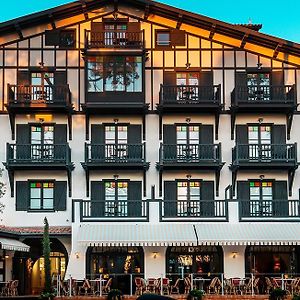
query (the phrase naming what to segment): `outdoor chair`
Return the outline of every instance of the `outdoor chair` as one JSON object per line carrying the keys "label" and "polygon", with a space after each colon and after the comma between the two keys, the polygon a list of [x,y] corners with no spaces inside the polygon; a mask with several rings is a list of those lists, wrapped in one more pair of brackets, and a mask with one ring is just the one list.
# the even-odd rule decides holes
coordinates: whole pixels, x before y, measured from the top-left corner
{"label": "outdoor chair", "polygon": [[219,294],[221,286],[221,283],[218,277],[214,277],[211,281],[207,289],[207,293],[210,294]]}
{"label": "outdoor chair", "polygon": [[270,293],[274,288],[274,286],[270,278],[269,277],[265,277],[266,287],[265,292],[266,294],[270,294]]}
{"label": "outdoor chair", "polygon": [[19,280],[14,280],[11,282],[10,289],[10,295],[13,296],[18,296],[18,290]]}
{"label": "outdoor chair", "polygon": [[111,288],[112,280],[112,278],[109,278],[107,282],[103,287],[102,285],[102,294],[108,294]]}
{"label": "outdoor chair", "polygon": [[244,288],[244,293],[247,294],[252,294],[252,283],[254,288],[254,284],[255,278],[251,277],[245,285]]}
{"label": "outdoor chair", "polygon": [[146,291],[151,293],[155,293],[156,286],[156,282],[157,282],[155,278],[149,278],[147,281]]}
{"label": "outdoor chair", "polygon": [[88,279],[84,279],[82,286],[80,286],[78,290],[78,294],[81,295],[83,290],[85,296],[86,295],[87,295],[92,292],[91,286],[89,281]]}
{"label": "outdoor chair", "polygon": [[191,290],[191,279],[189,277],[185,277],[184,280],[184,288],[185,286],[184,294],[188,294]]}
{"label": "outdoor chair", "polygon": [[136,277],[135,280],[135,285],[136,289],[135,291],[135,295],[142,295],[145,289],[145,287],[144,280],[140,277]]}
{"label": "outdoor chair", "polygon": [[227,294],[232,294],[234,289],[233,284],[232,286],[232,281],[229,279],[224,279],[224,293]]}
{"label": "outdoor chair", "polygon": [[156,279],[155,288],[155,292],[158,294],[160,294],[161,290],[161,278],[157,278],[159,279]]}
{"label": "outdoor chair", "polygon": [[12,280],[9,281],[5,283],[5,284],[2,288],[1,295],[4,296],[10,296],[10,290],[12,289],[10,289],[12,282]]}
{"label": "outdoor chair", "polygon": [[162,285],[161,283],[162,291],[163,296],[166,293],[168,296],[170,293],[170,282],[169,278],[162,278]]}
{"label": "outdoor chair", "polygon": [[179,294],[179,288],[180,278],[177,278],[174,285],[171,285],[170,289],[170,293],[173,294]]}

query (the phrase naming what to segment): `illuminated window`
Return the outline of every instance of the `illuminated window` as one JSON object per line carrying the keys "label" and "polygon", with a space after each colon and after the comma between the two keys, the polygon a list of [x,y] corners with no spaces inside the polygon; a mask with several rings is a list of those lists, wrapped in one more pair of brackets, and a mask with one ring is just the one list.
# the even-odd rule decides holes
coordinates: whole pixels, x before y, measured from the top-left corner
{"label": "illuminated window", "polygon": [[126,181],[113,181],[109,182],[105,182],[105,215],[108,216],[115,216],[124,217],[128,215],[128,209],[127,205],[128,195],[128,182]]}
{"label": "illuminated window", "polygon": [[270,100],[270,74],[268,73],[249,73],[247,74],[247,78],[248,94],[249,100],[256,101],[266,101]]}
{"label": "illuminated window", "polygon": [[54,209],[54,183],[52,182],[46,182],[42,181],[44,182],[31,182],[30,185],[30,200],[29,209],[34,210],[50,210]]}

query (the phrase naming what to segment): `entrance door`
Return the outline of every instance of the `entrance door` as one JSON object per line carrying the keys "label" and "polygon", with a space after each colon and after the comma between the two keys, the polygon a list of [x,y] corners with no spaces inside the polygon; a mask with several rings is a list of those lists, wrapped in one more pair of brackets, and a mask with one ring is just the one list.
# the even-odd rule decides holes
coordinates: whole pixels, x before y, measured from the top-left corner
{"label": "entrance door", "polygon": [[117,125],[114,125],[110,126],[105,126],[105,137],[106,153],[105,155],[106,159],[110,160],[122,160],[127,159],[128,155],[128,150],[127,146],[128,142],[128,127],[126,126]]}
{"label": "entrance door", "polygon": [[252,160],[270,160],[271,158],[271,126],[263,125],[249,125],[248,128],[249,153],[249,159]]}
{"label": "entrance door", "polygon": [[272,204],[273,200],[273,185],[272,181],[251,181],[249,182],[250,186],[250,215],[253,216],[272,216],[273,212]]}
{"label": "entrance door", "polygon": [[200,137],[199,139],[200,126],[186,125],[179,125],[181,126],[176,126],[177,152],[177,160],[190,161],[197,160],[199,157],[199,147]]}
{"label": "entrance door", "polygon": [[53,101],[53,93],[54,77],[54,73],[42,72],[35,72],[31,73],[31,81],[32,89],[33,89],[31,94],[32,96],[32,100],[41,101],[45,101],[49,102]]}
{"label": "entrance door", "polygon": [[197,100],[198,98],[198,90],[197,86],[199,85],[199,73],[197,72],[179,72],[181,73],[176,73],[176,85],[178,86],[177,95],[177,100],[185,100],[183,101],[190,100]]}
{"label": "entrance door", "polygon": [[38,124],[36,125],[32,125],[31,128],[31,137],[30,135],[32,148],[31,158],[34,160],[49,160],[54,158],[54,126],[50,125],[42,125]]}

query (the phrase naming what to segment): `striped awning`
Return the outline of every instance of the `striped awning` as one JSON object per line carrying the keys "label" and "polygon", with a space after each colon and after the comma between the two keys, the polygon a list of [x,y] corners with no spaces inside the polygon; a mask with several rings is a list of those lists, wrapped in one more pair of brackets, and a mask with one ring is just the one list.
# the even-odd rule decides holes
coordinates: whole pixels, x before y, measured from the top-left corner
{"label": "striped awning", "polygon": [[192,224],[122,224],[118,225],[112,224],[82,224],[79,229],[78,236],[78,241],[88,246],[190,246],[197,245],[197,241],[195,231]]}
{"label": "striped awning", "polygon": [[228,223],[208,224],[196,224],[195,227],[199,246],[200,245],[300,245],[300,225],[297,223],[262,223],[246,223],[232,224]]}
{"label": "striped awning", "polygon": [[0,237],[0,249],[10,250],[17,251],[29,252],[30,248],[29,246],[17,240],[9,238],[6,238]]}

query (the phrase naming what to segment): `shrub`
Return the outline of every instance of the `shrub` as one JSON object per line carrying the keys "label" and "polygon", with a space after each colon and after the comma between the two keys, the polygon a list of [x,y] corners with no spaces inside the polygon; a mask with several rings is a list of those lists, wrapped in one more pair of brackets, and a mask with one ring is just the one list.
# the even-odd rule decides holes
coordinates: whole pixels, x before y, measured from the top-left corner
{"label": "shrub", "polygon": [[282,290],[281,288],[276,288],[270,293],[269,298],[271,300],[281,300],[285,298],[287,294],[286,290]]}
{"label": "shrub", "polygon": [[109,292],[107,297],[109,297],[106,299],[111,300],[118,300],[122,299],[123,294],[121,290],[117,289],[111,289]]}
{"label": "shrub", "polygon": [[195,298],[199,300],[201,300],[204,294],[204,291],[202,291],[204,290],[194,289],[190,291],[188,297],[188,299],[194,299],[192,298],[196,299]]}

